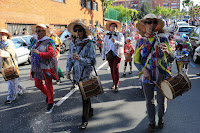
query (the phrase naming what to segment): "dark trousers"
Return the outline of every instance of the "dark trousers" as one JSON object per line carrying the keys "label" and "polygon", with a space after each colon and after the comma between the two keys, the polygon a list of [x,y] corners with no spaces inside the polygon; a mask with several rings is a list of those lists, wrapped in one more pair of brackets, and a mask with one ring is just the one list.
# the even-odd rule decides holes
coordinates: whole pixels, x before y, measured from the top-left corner
{"label": "dark trousers", "polygon": [[87,122],[89,118],[89,114],[92,113],[93,113],[93,109],[91,107],[91,102],[90,98],[87,98],[85,101],[82,96],[82,103],[83,109],[82,118],[82,122]]}

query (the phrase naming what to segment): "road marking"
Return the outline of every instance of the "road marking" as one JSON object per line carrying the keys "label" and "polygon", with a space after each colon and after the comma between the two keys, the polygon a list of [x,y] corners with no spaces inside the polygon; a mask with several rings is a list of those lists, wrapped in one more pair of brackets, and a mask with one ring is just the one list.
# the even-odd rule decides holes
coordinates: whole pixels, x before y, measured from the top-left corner
{"label": "road marking", "polygon": [[[77,87],[72,90],[67,94],[59,101],[55,104],[55,106],[59,106],[66,100],[75,92],[80,89]],[[105,62],[100,66],[95,70],[98,71],[107,63],[107,62],[108,61]]]}
{"label": "road marking", "polygon": [[197,67],[191,62],[190,61],[190,65],[194,67]]}

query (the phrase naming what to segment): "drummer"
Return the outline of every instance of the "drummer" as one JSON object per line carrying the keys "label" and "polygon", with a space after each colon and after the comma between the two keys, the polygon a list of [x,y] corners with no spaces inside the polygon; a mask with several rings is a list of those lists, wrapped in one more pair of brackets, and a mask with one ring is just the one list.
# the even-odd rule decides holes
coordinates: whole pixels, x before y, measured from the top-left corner
{"label": "drummer", "polygon": [[[145,97],[149,123],[147,130],[148,133],[154,132],[155,124],[155,115],[154,92],[154,87],[156,87],[157,92],[158,114],[159,119],[158,122],[158,127],[161,128],[163,127],[164,123],[163,119],[164,113],[166,109],[166,98],[162,95],[161,91],[156,85],[160,85],[161,81],[163,80],[170,75],[170,72],[167,65],[169,60],[173,61],[171,50],[169,44],[169,42],[163,30],[161,29],[165,26],[164,22],[160,19],[158,19],[155,15],[150,13],[151,14],[148,14],[136,24],[136,28],[137,28],[142,37],[142,38],[138,40],[136,45],[140,46],[139,47],[143,45],[143,47],[141,50],[141,59],[142,59],[141,63],[143,67],[142,71],[143,77],[142,83]],[[157,40],[156,35],[153,34],[158,31],[158,37],[160,41],[160,45]]]}
{"label": "drummer", "polygon": [[[95,47],[94,42],[89,39],[88,37],[91,33],[91,32],[87,26],[86,27],[85,23],[80,20],[75,20],[74,22],[70,23],[68,27],[68,31],[75,36],[72,40],[72,43],[70,44],[70,48],[68,56],[67,64],[66,68],[67,74],[67,79],[70,79],[71,81],[70,73],[73,67],[73,82],[74,84],[78,84],[79,81],[83,81],[89,79],[90,74],[92,69],[92,65],[94,65],[96,61],[95,56]],[[93,116],[93,108],[91,107],[91,103],[90,98],[87,98],[85,101],[82,96],[83,111],[82,118],[82,123],[80,126],[81,129],[85,129],[87,127],[88,123],[88,119]]]}

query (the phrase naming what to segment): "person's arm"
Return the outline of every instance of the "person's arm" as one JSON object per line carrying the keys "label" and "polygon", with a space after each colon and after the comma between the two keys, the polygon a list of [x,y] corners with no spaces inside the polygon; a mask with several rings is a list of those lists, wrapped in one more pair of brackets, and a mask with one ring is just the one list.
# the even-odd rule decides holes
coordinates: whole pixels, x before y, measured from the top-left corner
{"label": "person's arm", "polygon": [[134,53],[134,49],[133,45],[130,45],[131,49],[132,49],[130,53],[132,55]]}
{"label": "person's arm", "polygon": [[105,35],[103,43],[102,55],[102,59],[105,60],[105,54],[106,48],[108,44],[106,43],[108,43],[107,39],[107,35]]}

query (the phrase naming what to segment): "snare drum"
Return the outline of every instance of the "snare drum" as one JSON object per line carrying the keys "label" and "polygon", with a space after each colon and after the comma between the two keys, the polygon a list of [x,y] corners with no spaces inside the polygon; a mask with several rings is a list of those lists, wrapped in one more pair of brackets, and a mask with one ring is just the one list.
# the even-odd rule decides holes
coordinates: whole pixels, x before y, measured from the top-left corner
{"label": "snare drum", "polygon": [[103,89],[99,76],[94,76],[96,77],[92,77],[91,79],[84,81],[80,81],[79,83],[79,87],[82,94],[84,100],[87,100],[85,99],[89,98],[93,96],[97,96],[96,95],[104,93]]}
{"label": "snare drum", "polygon": [[191,83],[188,77],[183,73],[177,73],[175,74],[161,82],[161,88],[160,88],[164,96],[169,100],[171,100],[175,98],[180,95],[181,95],[191,89]]}

